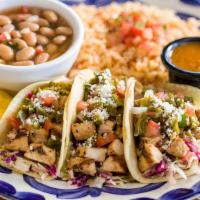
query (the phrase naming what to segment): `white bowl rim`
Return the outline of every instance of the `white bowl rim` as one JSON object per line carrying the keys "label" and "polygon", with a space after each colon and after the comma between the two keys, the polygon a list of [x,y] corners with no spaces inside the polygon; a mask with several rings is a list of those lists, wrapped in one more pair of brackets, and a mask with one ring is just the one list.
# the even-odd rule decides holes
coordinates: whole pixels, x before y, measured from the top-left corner
{"label": "white bowl rim", "polygon": [[[64,53],[60,56],[54,59],[44,63],[31,66],[16,66],[12,65],[0,64],[0,70],[13,71],[19,71],[17,72],[25,71],[29,72],[43,69],[51,67],[55,67],[56,65],[57,64],[66,59],[66,55],[67,57],[71,57],[74,53],[74,51],[78,51],[79,49],[80,44],[82,44],[84,37],[84,28],[82,23],[79,17],[74,10],[67,5],[59,1],[51,0],[46,0],[44,1],[48,1],[51,3],[56,4],[56,5],[65,9],[67,13],[71,15],[74,19],[74,20],[77,24],[79,33],[77,35],[77,39],[73,41],[72,45],[71,43],[69,50],[68,48],[65,53]],[[39,8],[39,5],[38,6]]]}

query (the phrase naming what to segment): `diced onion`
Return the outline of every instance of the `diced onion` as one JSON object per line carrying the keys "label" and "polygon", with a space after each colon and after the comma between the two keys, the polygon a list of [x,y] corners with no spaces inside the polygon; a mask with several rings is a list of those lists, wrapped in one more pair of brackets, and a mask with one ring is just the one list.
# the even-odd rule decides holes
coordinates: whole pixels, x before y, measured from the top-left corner
{"label": "diced onion", "polygon": [[147,107],[133,107],[132,109],[132,113],[136,115],[141,114],[145,112],[147,112],[148,108],[147,110]]}
{"label": "diced onion", "polygon": [[174,172],[175,175],[176,173],[180,175],[183,179],[187,179],[187,177],[185,173],[181,168],[176,165],[178,164],[172,163],[169,168],[170,168],[171,171]]}

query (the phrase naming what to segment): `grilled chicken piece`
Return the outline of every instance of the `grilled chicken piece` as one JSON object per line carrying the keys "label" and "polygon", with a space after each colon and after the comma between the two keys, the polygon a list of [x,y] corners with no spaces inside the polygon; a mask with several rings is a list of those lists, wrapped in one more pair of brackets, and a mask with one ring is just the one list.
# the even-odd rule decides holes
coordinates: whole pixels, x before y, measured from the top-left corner
{"label": "grilled chicken piece", "polygon": [[87,160],[81,163],[80,168],[79,168],[81,172],[86,174],[88,175],[95,176],[96,172],[96,168],[95,161],[90,159]]}
{"label": "grilled chicken piece", "polygon": [[37,161],[41,163],[43,163],[49,165],[53,165],[56,161],[56,151],[41,144],[31,144],[31,147],[34,148],[30,150],[25,153],[24,156],[25,157],[31,160]]}
{"label": "grilled chicken piece", "polygon": [[92,159],[98,162],[102,162],[104,161],[106,156],[107,150],[106,148],[100,148],[84,147],[79,147],[77,148],[78,156]]}
{"label": "grilled chicken piece", "polygon": [[144,146],[144,154],[149,161],[153,163],[151,164],[154,164],[159,163],[162,159],[163,161],[163,156],[159,149],[152,144],[145,143]]}
{"label": "grilled chicken piece", "polygon": [[44,129],[48,131],[53,130],[56,134],[61,135],[62,135],[62,124],[58,124],[54,123],[49,120],[46,120],[44,124]]}
{"label": "grilled chicken piece", "polygon": [[72,169],[73,167],[73,170],[80,172],[82,172],[89,175],[94,176],[96,173],[96,167],[95,162],[94,160],[80,157],[71,157],[67,164],[68,165],[68,169]]}
{"label": "grilled chicken piece", "polygon": [[106,157],[107,149],[105,148],[86,148],[85,151],[85,157],[88,158],[92,159],[98,162],[102,162],[104,161]]}
{"label": "grilled chicken piece", "polygon": [[177,139],[174,139],[170,145],[167,150],[167,154],[168,153],[176,157],[182,157],[186,155],[189,150],[188,146],[187,146],[183,140],[184,139],[179,138],[175,138]]}
{"label": "grilled chicken piece", "polygon": [[32,163],[31,167],[31,171],[35,172],[39,174],[47,174],[48,176],[48,171],[47,170],[42,164],[38,163]]}
{"label": "grilled chicken piece", "polygon": [[31,142],[36,143],[43,143],[47,141],[49,134],[50,133],[46,130],[41,128],[42,129],[35,129],[33,134],[30,136]]}
{"label": "grilled chicken piece", "polygon": [[5,148],[9,150],[16,151],[24,151],[24,152],[28,150],[29,149],[28,142],[28,138],[27,136],[24,136],[16,138],[14,140],[8,141],[9,142],[5,144]]}
{"label": "grilled chicken piece", "polygon": [[159,144],[159,143],[162,139],[162,137],[160,136],[156,136],[158,137],[150,137],[152,138],[148,137],[143,137],[142,139],[144,143],[147,143],[155,145],[155,146]]}
{"label": "grilled chicken piece", "polygon": [[60,124],[52,123],[52,130],[54,130],[56,134],[60,135],[61,137],[62,133],[62,124]]}
{"label": "grilled chicken piece", "polygon": [[138,162],[138,166],[141,172],[143,172],[147,170],[153,166],[155,164],[153,164],[146,159],[142,154],[139,158]]}
{"label": "grilled chicken piece", "polygon": [[17,157],[17,159],[14,164],[14,166],[15,168],[24,172],[26,172],[30,171],[30,168],[32,163],[29,161],[20,157]]}
{"label": "grilled chicken piece", "polygon": [[81,141],[81,140],[85,140],[92,136],[96,133],[96,129],[95,125],[91,122],[87,121],[82,122],[84,123],[76,123],[72,125],[72,132],[76,140]]}
{"label": "grilled chicken piece", "polygon": [[78,157],[71,157],[67,163],[68,168],[71,169],[74,167],[76,167],[80,165],[85,159],[86,158]]}
{"label": "grilled chicken piece", "polygon": [[102,166],[101,169],[102,170],[108,172],[110,172],[123,173],[123,174],[126,173],[126,166],[124,161],[120,158],[116,156],[111,156],[109,157],[104,161]]}
{"label": "grilled chicken piece", "polygon": [[100,133],[100,134],[113,132],[113,129],[115,125],[115,122],[113,121],[108,120],[106,121],[104,122],[106,123],[101,124],[99,127],[98,133]]}
{"label": "grilled chicken piece", "polygon": [[109,145],[108,150],[108,155],[112,155],[123,156],[124,154],[124,150],[122,142],[118,139],[116,139]]}

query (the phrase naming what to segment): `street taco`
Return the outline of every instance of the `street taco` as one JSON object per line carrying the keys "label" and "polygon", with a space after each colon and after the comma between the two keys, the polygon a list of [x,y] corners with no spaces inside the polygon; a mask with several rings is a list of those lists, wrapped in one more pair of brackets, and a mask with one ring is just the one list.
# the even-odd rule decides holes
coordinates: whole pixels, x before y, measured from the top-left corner
{"label": "street taco", "polygon": [[200,149],[200,117],[199,113],[200,105],[200,90],[196,88],[189,86],[174,84],[169,84],[163,89],[157,91],[154,89],[143,90],[140,94],[135,94],[136,88],[133,87],[133,82],[131,87],[129,87],[128,95],[125,101],[125,115],[124,117],[126,121],[125,130],[127,136],[125,143],[125,155],[130,172],[134,179],[142,183],[153,183],[166,181],[173,182],[180,178],[187,179],[187,177],[199,173]]}
{"label": "street taco", "polygon": [[0,122],[0,165],[22,174],[26,174],[33,177],[44,180],[56,178],[57,174],[58,163],[61,153],[61,146],[65,123],[66,104],[71,87],[71,82],[67,80],[62,81],[48,82],[41,82],[33,84],[20,91],[12,101],[3,116]]}
{"label": "street taco", "polygon": [[124,156],[123,135],[123,124],[124,102],[127,81],[124,79],[118,79],[112,78],[110,71],[108,70],[98,73],[88,70],[82,72],[75,78],[73,87],[77,90],[72,89],[69,105],[71,103],[71,113],[73,117],[71,121],[70,129],[68,133],[70,136],[65,149],[66,155],[66,159],[63,164],[62,172],[61,176],[65,176],[66,179],[71,180],[72,184],[83,185],[88,181],[95,179],[98,183],[103,184],[109,183],[112,184],[123,180],[121,179],[129,174]]}

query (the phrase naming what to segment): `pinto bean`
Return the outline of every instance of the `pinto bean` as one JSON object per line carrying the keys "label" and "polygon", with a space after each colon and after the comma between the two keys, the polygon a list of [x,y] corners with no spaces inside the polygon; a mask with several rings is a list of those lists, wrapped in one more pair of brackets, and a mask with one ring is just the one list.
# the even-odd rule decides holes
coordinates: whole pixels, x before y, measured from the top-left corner
{"label": "pinto bean", "polygon": [[30,14],[13,14],[9,16],[11,20],[13,20],[17,22],[19,22],[27,20],[27,18],[31,16]]}
{"label": "pinto bean", "polygon": [[67,37],[63,35],[59,35],[57,36],[53,39],[53,41],[54,43],[58,45],[59,45],[66,41]]}
{"label": "pinto bean", "polygon": [[44,18],[46,18],[50,23],[54,23],[57,22],[58,18],[57,14],[53,11],[47,10],[43,11],[43,13]]}
{"label": "pinto bean", "polygon": [[68,35],[72,35],[73,32],[71,28],[66,26],[61,26],[57,28],[56,29],[56,34],[70,36]]}
{"label": "pinto bean", "polygon": [[15,28],[13,24],[7,24],[3,26],[2,31],[3,32],[7,32],[11,33]]}
{"label": "pinto bean", "polygon": [[14,38],[21,38],[21,33],[19,31],[15,30],[14,29],[11,33],[11,36]]}
{"label": "pinto bean", "polygon": [[11,19],[8,17],[4,15],[0,15],[0,26],[3,26],[7,24],[11,24]]}
{"label": "pinto bean", "polygon": [[35,46],[37,42],[37,38],[35,33],[31,32],[29,32],[24,34],[23,33],[23,38],[29,46]]}
{"label": "pinto bean", "polygon": [[42,35],[39,35],[38,33],[37,38],[37,43],[43,45],[49,44],[48,43],[49,41],[47,37]]}
{"label": "pinto bean", "polygon": [[13,59],[14,57],[14,52],[12,48],[4,44],[0,44],[0,58],[1,58],[6,61],[9,61]]}
{"label": "pinto bean", "polygon": [[42,53],[36,56],[35,61],[36,64],[40,64],[48,61],[49,57],[49,54],[44,52],[45,53]]}
{"label": "pinto bean", "polygon": [[12,41],[15,43],[17,43],[19,49],[22,49],[28,46],[27,44],[24,40],[17,38],[16,38]]}
{"label": "pinto bean", "polygon": [[20,22],[18,25],[18,26],[20,30],[25,28],[29,28],[31,31],[35,32],[39,30],[39,25],[35,23],[26,21],[24,22]]}
{"label": "pinto bean", "polygon": [[57,51],[58,47],[58,46],[52,43],[51,43],[47,45],[46,52],[50,54],[51,55],[55,53]]}
{"label": "pinto bean", "polygon": [[41,27],[39,31],[42,35],[49,37],[53,37],[55,35],[55,31],[53,29],[46,27]]}
{"label": "pinto bean", "polygon": [[29,60],[25,61],[12,62],[11,64],[17,66],[30,66],[34,65],[34,62]]}
{"label": "pinto bean", "polygon": [[38,22],[37,22],[39,26],[49,26],[49,22],[45,19],[43,18],[39,18]]}
{"label": "pinto bean", "polygon": [[35,49],[31,47],[25,47],[25,48],[19,51],[17,51],[16,56],[16,60],[19,61],[25,61],[29,60],[33,58],[35,54]]}

